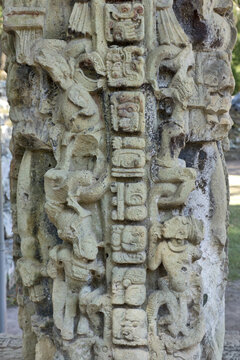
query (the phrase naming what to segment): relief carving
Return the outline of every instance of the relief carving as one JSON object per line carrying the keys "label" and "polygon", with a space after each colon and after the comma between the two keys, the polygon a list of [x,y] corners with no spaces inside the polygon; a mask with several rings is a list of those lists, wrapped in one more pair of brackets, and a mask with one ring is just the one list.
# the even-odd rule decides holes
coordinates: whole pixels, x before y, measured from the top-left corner
{"label": "relief carving", "polygon": [[70,31],[80,34],[84,35],[89,34],[87,35],[92,35],[91,16],[91,9],[89,5],[89,1],[81,3],[81,2],[77,3],[77,1],[74,5],[69,21],[69,25],[68,27]]}
{"label": "relief carving", "polygon": [[140,3],[122,3],[120,4],[106,4],[105,9],[105,32],[106,40],[110,42],[123,42],[128,41],[130,42],[143,40],[144,34],[144,6]]}
{"label": "relief carving", "polygon": [[112,126],[115,132],[122,131],[128,133],[144,132],[145,128],[145,119],[144,115],[145,109],[145,100],[143,94],[140,92],[129,92],[125,91],[125,92],[114,93],[111,98],[111,112]]}
{"label": "relief carving", "polygon": [[179,0],[151,0],[118,2],[105,0],[80,1],[10,0],[4,4],[4,50],[8,55],[8,94],[13,130],[12,194],[19,289],[20,322],[24,332],[23,359],[74,360],[161,360],[183,359],[188,360],[221,359],[224,333],[223,325],[226,239],[227,204],[223,165],[222,144],[226,139],[232,123],[229,114],[234,83],[230,65],[231,52],[236,35],[233,23],[231,1],[209,0],[190,2]]}
{"label": "relief carving", "polygon": [[145,311],[137,309],[129,309],[115,308],[113,311],[113,342],[114,344],[130,346],[140,346],[147,345],[147,319]]}
{"label": "relief carving", "polygon": [[[167,277],[159,279],[159,290],[151,294],[148,301],[148,306],[147,310],[149,323],[149,340],[153,359],[156,357],[155,352],[160,355],[162,351],[166,348],[168,353],[174,353],[180,351],[180,355],[187,348],[197,345],[202,338],[204,333],[204,321],[203,316],[200,310],[202,298],[201,289],[201,282],[199,278],[199,267],[195,263],[201,256],[201,252],[198,247],[203,239],[203,228],[202,223],[193,218],[188,218],[179,216],[171,219],[162,224],[154,223],[150,229],[150,239],[148,265],[150,270],[154,271],[162,264],[167,273]],[[190,358],[185,355],[187,360]],[[154,344],[155,339],[158,341]],[[195,317],[197,313],[197,321]]]}
{"label": "relief carving", "polygon": [[[53,284],[53,317],[56,327],[61,330],[61,335],[63,339],[70,340],[74,338],[74,320],[77,314],[77,311],[79,307],[79,301],[80,291],[87,287],[91,283],[91,279],[95,277],[99,279],[104,275],[104,268],[102,268],[94,261],[87,263],[78,259],[73,253],[71,247],[56,245],[50,252],[50,261],[48,264],[48,273],[50,277],[54,279]],[[81,316],[78,323],[77,332],[79,335],[92,336],[92,332],[86,318]]]}
{"label": "relief carving", "polygon": [[145,286],[146,278],[146,273],[145,269],[139,268],[124,268],[114,267],[112,273],[112,303],[117,305],[121,305],[125,303],[129,305],[136,306],[140,306],[145,302],[146,296],[146,290]]}
{"label": "relief carving", "polygon": [[126,225],[128,226],[120,225],[113,225],[111,242],[113,253],[112,258],[115,263],[124,264],[139,264],[144,262],[146,258],[145,252],[147,241],[147,232],[145,226],[136,226]]}
{"label": "relief carving", "polygon": [[141,177],[145,174],[144,168],[146,163],[145,152],[145,143],[144,139],[133,138],[133,137],[129,138],[113,137],[113,148],[114,150],[112,156],[112,161],[113,165],[112,172],[112,176],[119,177]]}
{"label": "relief carving", "polygon": [[29,65],[33,65],[33,60],[31,50],[31,45],[38,39],[43,37],[45,21],[46,10],[45,5],[45,1],[42,1],[40,5],[38,1],[10,1],[8,7],[4,13],[4,30],[7,32],[15,32],[15,39],[16,59],[18,63],[24,63]]}
{"label": "relief carving", "polygon": [[129,46],[121,48],[119,47],[114,47],[109,49],[106,58],[106,63],[108,83],[109,87],[138,87],[142,85],[144,81],[144,58],[143,60],[144,49],[140,47],[134,46]]}
{"label": "relief carving", "polygon": [[112,205],[117,209],[112,211],[112,219],[115,220],[125,220],[123,219],[134,221],[141,221],[145,219],[147,215],[147,209],[145,204],[147,197],[147,192],[146,185],[142,182],[137,183],[113,183],[111,186],[112,193],[117,194],[112,199]]}
{"label": "relief carving", "polygon": [[189,102],[190,112],[190,119],[189,124],[192,135],[193,140],[208,139],[214,138],[218,140],[226,137],[233,124],[232,120],[230,117],[229,112],[231,105],[231,94],[234,88],[234,80],[232,74],[228,56],[225,52],[221,51],[216,52],[200,52],[196,53],[196,67],[194,79],[195,83],[195,96],[192,96]]}

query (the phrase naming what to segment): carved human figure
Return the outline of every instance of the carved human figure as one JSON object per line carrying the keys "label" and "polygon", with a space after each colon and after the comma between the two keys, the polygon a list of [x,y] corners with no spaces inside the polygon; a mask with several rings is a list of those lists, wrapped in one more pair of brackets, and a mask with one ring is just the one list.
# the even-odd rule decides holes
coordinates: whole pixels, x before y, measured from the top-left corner
{"label": "carved human figure", "polygon": [[[104,267],[95,261],[89,262],[81,261],[74,255],[70,245],[56,245],[50,252],[50,261],[48,265],[48,273],[50,277],[54,279],[53,286],[53,315],[55,326],[60,329],[62,338],[66,340],[70,340],[74,338],[74,321],[78,311],[79,305],[79,296],[81,290],[84,293],[91,291],[88,288],[93,278],[100,280],[104,273]],[[93,333],[85,316],[81,314],[78,324],[77,333],[86,337],[93,336]]]}
{"label": "carved human figure", "polygon": [[[60,105],[55,131],[52,135],[52,141],[58,141],[58,147],[55,154],[57,161],[57,166],[45,174],[45,189],[47,198],[46,209],[50,219],[56,225],[60,238],[73,243],[74,251],[77,256],[92,260],[97,256],[97,240],[92,227],[92,213],[80,205],[81,201],[92,203],[98,201],[107,190],[108,182],[108,170],[105,166],[104,124],[101,118],[99,106],[84,86],[75,83],[74,79],[82,72],[78,65],[81,61],[92,64],[97,73],[102,73],[103,64],[100,57],[97,53],[91,53],[85,58],[84,52],[89,45],[85,40],[78,42],[77,49],[75,41],[67,45],[63,40],[56,48],[51,48],[51,40],[44,40],[40,43],[35,45],[35,61],[45,67],[55,81],[59,83],[62,89],[56,102]],[[74,63],[69,63],[68,58],[70,53],[75,55]],[[52,62],[53,55],[57,62],[62,64],[61,68],[55,66]],[[73,223],[66,232],[66,224],[71,217]],[[84,245],[89,248],[88,252],[81,250]],[[59,216],[63,216],[66,221],[59,221]],[[75,72],[72,79],[71,71]],[[60,53],[61,49],[65,54]]]}
{"label": "carved human figure", "polygon": [[[149,337],[153,354],[156,340],[159,345],[157,350],[161,352],[166,347],[168,352],[178,351],[196,345],[203,335],[204,331],[203,320],[202,315],[199,313],[201,297],[199,277],[199,268],[193,263],[201,257],[201,252],[198,247],[203,238],[203,228],[202,223],[195,219],[190,217],[177,216],[160,224],[153,224],[150,230],[150,243],[148,261],[149,270],[154,271],[162,264],[167,273],[166,279],[162,278],[159,279],[159,290],[150,295],[148,302]],[[191,320],[191,307],[198,312],[198,321]],[[166,311],[160,312],[166,305]],[[197,293],[192,292],[195,286]]]}

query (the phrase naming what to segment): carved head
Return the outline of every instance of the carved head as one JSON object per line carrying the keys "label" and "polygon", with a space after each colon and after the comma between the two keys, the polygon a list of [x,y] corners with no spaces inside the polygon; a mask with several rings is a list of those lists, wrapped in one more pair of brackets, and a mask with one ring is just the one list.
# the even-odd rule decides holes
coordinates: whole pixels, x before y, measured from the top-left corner
{"label": "carved head", "polygon": [[146,316],[145,312],[135,312],[135,310],[127,310],[125,313],[125,317],[122,319],[121,324],[121,329],[122,337],[127,340],[130,341],[137,340],[140,338],[144,338],[146,333]]}
{"label": "carved head", "polygon": [[130,309],[118,308],[113,310],[113,334],[114,338],[113,342],[124,345],[133,345],[133,346],[146,344],[147,332],[147,319],[146,312],[141,309]]}

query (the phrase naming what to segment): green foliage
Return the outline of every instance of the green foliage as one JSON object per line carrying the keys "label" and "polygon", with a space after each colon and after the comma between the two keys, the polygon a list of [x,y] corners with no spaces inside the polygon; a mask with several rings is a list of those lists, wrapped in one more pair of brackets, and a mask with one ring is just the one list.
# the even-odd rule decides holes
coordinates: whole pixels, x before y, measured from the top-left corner
{"label": "green foliage", "polygon": [[233,281],[234,280],[240,279],[240,255],[239,257],[240,251],[240,221],[239,223],[240,215],[240,205],[235,205],[237,206],[230,206],[230,224],[228,233],[229,235],[229,280]]}

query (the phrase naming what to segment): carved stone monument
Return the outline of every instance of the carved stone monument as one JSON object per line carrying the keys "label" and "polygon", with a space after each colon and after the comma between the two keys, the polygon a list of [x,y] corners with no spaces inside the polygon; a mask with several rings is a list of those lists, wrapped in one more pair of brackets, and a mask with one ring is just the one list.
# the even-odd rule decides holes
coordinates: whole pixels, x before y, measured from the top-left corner
{"label": "carved stone monument", "polygon": [[228,185],[223,153],[232,123],[229,112],[234,84],[230,64],[236,33],[233,23],[231,0],[88,0],[4,0],[4,50],[8,56],[8,97],[11,108],[10,114],[14,127],[11,148],[13,155],[11,178],[15,242],[14,255],[17,263],[19,319],[23,332],[23,360],[222,360],[224,336],[224,295],[227,273],[227,261]]}

